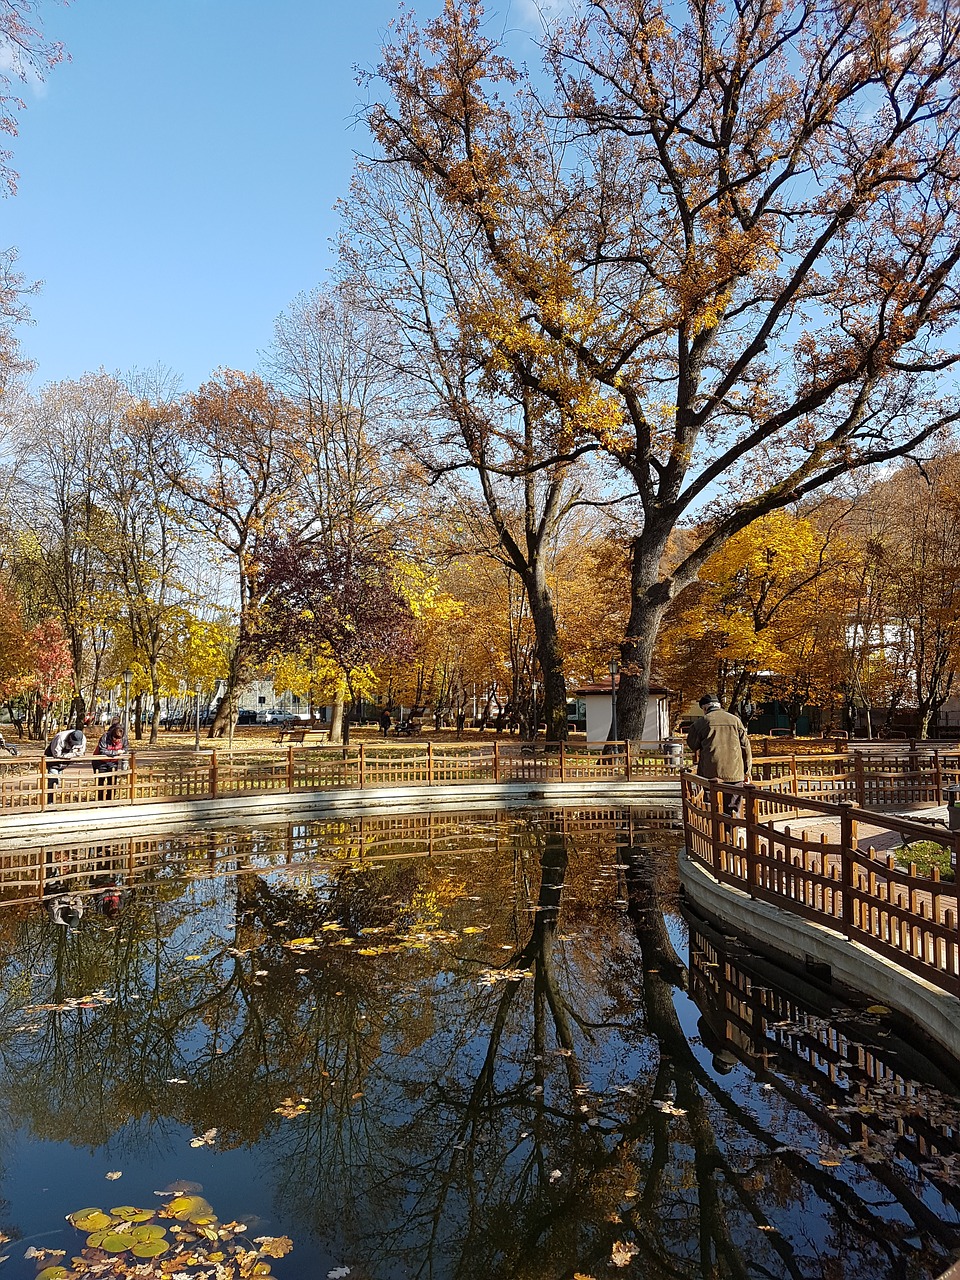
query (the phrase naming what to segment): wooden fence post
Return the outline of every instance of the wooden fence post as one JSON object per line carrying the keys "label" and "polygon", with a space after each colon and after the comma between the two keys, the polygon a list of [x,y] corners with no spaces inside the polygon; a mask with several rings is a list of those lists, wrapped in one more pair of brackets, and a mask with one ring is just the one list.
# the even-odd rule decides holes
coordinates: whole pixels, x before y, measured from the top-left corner
{"label": "wooden fence post", "polygon": [[433,764],[432,741],[428,739],[427,744],[427,777],[428,785],[433,785]]}
{"label": "wooden fence post", "polygon": [[129,765],[129,799],[130,803],[135,803],[136,762],[136,749],[130,750]]}
{"label": "wooden fence post", "polygon": [[935,797],[937,805],[943,805],[943,796],[942,775],[939,750],[935,749],[932,754],[933,762],[934,777]]}
{"label": "wooden fence post", "polygon": [[362,740],[359,745],[359,761],[358,765],[359,787],[363,790],[365,783],[365,778],[366,768],[364,744]]}
{"label": "wooden fence post", "polygon": [[564,740],[561,740],[560,745],[560,779],[561,783],[565,782],[565,744]]}
{"label": "wooden fence post", "polygon": [[40,758],[39,781],[40,792],[39,797],[39,806],[41,810],[46,810],[47,794],[46,757],[42,754]]}
{"label": "wooden fence post", "polygon": [[841,802],[840,829],[840,845],[842,900],[842,922],[846,936],[850,938],[854,922],[853,896],[854,892],[854,860],[853,856],[854,826],[849,802]]}
{"label": "wooden fence post", "polygon": [[796,797],[799,794],[798,785],[798,776],[796,755],[793,751],[790,758],[791,762],[792,794]]}
{"label": "wooden fence post", "polygon": [[720,808],[722,801],[722,796],[715,780],[709,780],[711,835],[711,861],[715,873],[719,876],[722,870],[720,853],[721,847],[721,835]]}
{"label": "wooden fence post", "polygon": [[499,783],[500,779],[500,746],[499,741],[496,741],[494,745],[494,781]]}
{"label": "wooden fence post", "polygon": [[218,796],[218,764],[216,747],[211,750],[210,772],[209,781],[211,799],[216,799]]}
{"label": "wooden fence post", "polygon": [[865,779],[863,753],[858,750],[854,752],[854,765],[856,804],[860,807],[864,807],[866,802],[865,795]]}
{"label": "wooden fence post", "polygon": [[632,779],[631,754],[631,739],[626,739],[626,781],[630,782]]}
{"label": "wooden fence post", "polygon": [[759,874],[757,828],[757,791],[751,784],[746,784],[744,788],[745,794],[745,854],[747,886],[751,897],[755,896],[754,889],[759,883]]}
{"label": "wooden fence post", "polygon": [[294,791],[294,749],[292,743],[287,746],[287,787],[288,791]]}

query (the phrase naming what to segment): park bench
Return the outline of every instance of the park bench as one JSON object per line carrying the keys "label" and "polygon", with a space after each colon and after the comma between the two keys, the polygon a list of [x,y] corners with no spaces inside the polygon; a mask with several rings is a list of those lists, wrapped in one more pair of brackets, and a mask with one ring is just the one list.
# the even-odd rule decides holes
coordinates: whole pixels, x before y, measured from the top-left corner
{"label": "park bench", "polygon": [[394,728],[395,735],[400,736],[412,736],[416,734],[420,734],[422,730],[422,720],[409,718],[408,719],[397,723]]}
{"label": "park bench", "polygon": [[279,729],[276,743],[296,743],[307,745],[314,743],[320,743],[329,741],[329,730],[295,726],[293,727],[283,727]]}

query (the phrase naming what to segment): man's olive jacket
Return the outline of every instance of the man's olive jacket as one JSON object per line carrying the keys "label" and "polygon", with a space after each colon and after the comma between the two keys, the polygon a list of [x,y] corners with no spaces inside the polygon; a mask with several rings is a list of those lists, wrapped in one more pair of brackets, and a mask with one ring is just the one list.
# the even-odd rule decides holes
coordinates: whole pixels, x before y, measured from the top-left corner
{"label": "man's olive jacket", "polygon": [[731,782],[741,782],[752,767],[752,753],[749,738],[745,727],[738,717],[719,708],[708,711],[693,723],[687,737],[688,747],[699,753],[696,771],[700,776]]}

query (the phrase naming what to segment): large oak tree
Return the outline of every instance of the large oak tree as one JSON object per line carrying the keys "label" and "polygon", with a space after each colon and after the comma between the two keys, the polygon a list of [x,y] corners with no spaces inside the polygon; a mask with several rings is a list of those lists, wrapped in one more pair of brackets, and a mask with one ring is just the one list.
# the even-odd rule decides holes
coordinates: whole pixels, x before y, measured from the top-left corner
{"label": "large oak tree", "polygon": [[[456,317],[465,338],[506,393],[530,391],[557,404],[566,433],[555,456],[571,456],[584,445],[604,453],[636,495],[643,513],[633,540],[629,622],[622,646],[619,722],[627,736],[640,735],[656,635],[668,606],[725,540],[765,513],[791,505],[850,470],[913,452],[959,413],[943,382],[958,357],[951,333],[957,315],[960,27],[952,0],[743,0],[663,6],[649,0],[585,0],[549,35],[545,66],[554,88],[511,63],[486,31],[480,4],[447,2],[441,17],[420,30],[410,15],[401,16],[384,56],[368,117],[383,160],[423,182],[484,271],[474,304]],[[668,555],[672,532],[695,515],[702,532],[676,561]]]}

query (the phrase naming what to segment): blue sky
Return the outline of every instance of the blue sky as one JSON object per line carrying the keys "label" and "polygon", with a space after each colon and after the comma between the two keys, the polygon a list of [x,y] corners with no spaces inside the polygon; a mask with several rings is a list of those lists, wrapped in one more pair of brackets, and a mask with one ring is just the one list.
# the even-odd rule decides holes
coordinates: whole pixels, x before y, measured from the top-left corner
{"label": "blue sky", "polygon": [[[250,369],[270,339],[274,319],[298,292],[318,284],[330,264],[336,200],[347,192],[354,151],[366,147],[365,131],[352,123],[359,97],[354,67],[372,68],[398,0],[142,0],[73,0],[67,8],[46,1],[42,7],[45,32],[65,44],[73,61],[54,68],[39,92],[28,90],[13,151],[20,191],[0,204],[1,246],[17,245],[24,275],[45,282],[31,308],[35,324],[21,331],[22,347],[38,365],[34,383],[70,378],[103,365],[110,372],[164,365],[181,374],[186,388],[196,386],[218,366]],[[493,22],[534,27],[529,0],[514,0]],[[435,14],[441,0],[425,0],[417,9],[422,21]]]}

